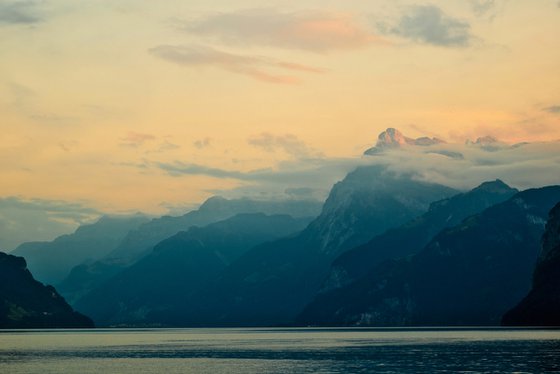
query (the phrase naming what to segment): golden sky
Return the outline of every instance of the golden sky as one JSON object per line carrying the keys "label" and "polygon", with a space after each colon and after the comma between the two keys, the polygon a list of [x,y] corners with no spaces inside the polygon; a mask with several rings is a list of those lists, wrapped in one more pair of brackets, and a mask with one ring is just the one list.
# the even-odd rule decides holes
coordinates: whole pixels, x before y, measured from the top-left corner
{"label": "golden sky", "polygon": [[[510,143],[522,141],[538,142],[560,139],[560,3],[556,0],[453,0],[428,2],[375,0],[288,1],[108,0],[0,0],[0,198],[10,197],[24,201],[63,201],[105,212],[142,211],[157,214],[195,204],[212,195],[238,191],[265,195],[267,187],[278,185],[295,188],[321,184],[326,191],[332,182],[344,176],[348,159],[358,159],[386,127],[397,127],[410,136],[433,135],[458,144],[488,134]],[[286,173],[324,167],[326,160],[334,160],[330,180]]]}

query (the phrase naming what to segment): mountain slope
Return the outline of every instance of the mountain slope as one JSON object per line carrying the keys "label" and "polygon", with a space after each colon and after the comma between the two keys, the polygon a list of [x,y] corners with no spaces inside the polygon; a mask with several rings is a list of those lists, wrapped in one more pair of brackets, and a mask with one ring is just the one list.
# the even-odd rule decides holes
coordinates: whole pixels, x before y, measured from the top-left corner
{"label": "mountain slope", "polygon": [[73,267],[87,261],[92,261],[102,258],[114,249],[130,230],[134,229],[149,220],[140,214],[135,216],[119,217],[104,216],[95,223],[81,226],[72,234],[61,236],[50,242],[35,242],[23,243],[11,253],[25,258],[29,268],[37,279],[47,284],[56,284],[66,277]]}
{"label": "mountain slope", "polygon": [[10,255],[0,252],[0,328],[84,328],[93,327],[92,320],[74,311],[56,291],[53,287],[44,285],[36,281],[27,269],[25,259]]}
{"label": "mountain slope", "polygon": [[385,260],[406,256],[418,252],[439,232],[444,228],[455,226],[468,216],[478,213],[495,204],[505,201],[519,191],[508,186],[500,180],[486,182],[470,191],[431,204],[429,211],[407,223],[397,228],[391,229],[375,237],[365,244],[357,247],[344,253],[334,261],[328,278],[322,291],[338,288],[355,280],[366,274],[368,270]]}
{"label": "mountain slope", "polygon": [[515,307],[503,316],[502,324],[507,325],[546,326],[560,326],[560,202],[551,210],[542,241],[542,249],[533,277],[533,285],[531,290],[527,296]]}
{"label": "mountain slope", "polygon": [[134,261],[151,250],[155,244],[181,231],[186,230],[192,226],[203,226],[232,217],[237,214],[248,213],[281,214],[285,214],[295,217],[314,217],[320,213],[321,205],[320,201],[308,200],[264,201],[245,199],[234,199],[230,200],[218,196],[207,199],[198,209],[177,217],[166,216],[151,220],[132,231],[123,239],[119,246],[106,257],[116,259],[125,259],[129,261]]}
{"label": "mountain slope", "polygon": [[133,325],[154,325],[181,326],[180,310],[184,309],[186,300],[206,283],[217,276],[225,267],[255,245],[300,231],[307,225],[310,219],[295,219],[286,215],[267,216],[261,213],[254,214],[242,214],[201,228],[192,226],[188,231],[181,232],[157,244],[151,253],[77,302],[76,308],[92,316],[98,325],[116,325],[120,324]]}
{"label": "mountain slope", "polygon": [[382,263],[360,279],[344,287],[327,294],[319,295],[298,318],[298,324],[395,326],[404,325],[494,325],[499,323],[501,315],[519,301],[527,292],[530,286],[531,273],[538,254],[538,241],[543,232],[548,211],[560,198],[560,187],[554,186],[520,192],[507,201],[491,207],[481,213],[465,219],[462,223],[435,236],[421,252],[407,258]]}
{"label": "mountain slope", "polygon": [[321,203],[313,200],[263,201],[244,199],[238,199],[230,200],[220,197],[212,197],[203,203],[198,209],[177,217],[164,216],[150,221],[129,232],[117,247],[102,259],[96,262],[79,265],[72,269],[67,278],[56,287],[73,306],[75,301],[96,288],[151,251],[157,243],[193,226],[203,226],[230,218],[237,214],[247,213],[286,214],[296,217],[315,217],[320,213]]}
{"label": "mountain slope", "polygon": [[261,245],[248,252],[226,269],[218,279],[205,291],[196,295],[191,308],[185,312],[185,317],[192,325],[276,325],[290,322],[293,318],[317,292],[328,271],[331,261],[340,253],[392,227],[397,226],[426,211],[430,203],[456,193],[453,189],[439,185],[415,181],[410,176],[394,174],[380,166],[360,167],[333,187],[320,216],[297,236]]}

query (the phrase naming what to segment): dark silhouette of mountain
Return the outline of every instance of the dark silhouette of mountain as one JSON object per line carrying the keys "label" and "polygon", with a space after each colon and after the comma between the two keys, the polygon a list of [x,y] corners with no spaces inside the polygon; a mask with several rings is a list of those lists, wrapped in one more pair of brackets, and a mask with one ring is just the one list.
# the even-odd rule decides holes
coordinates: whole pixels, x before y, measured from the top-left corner
{"label": "dark silhouette of mountain", "polygon": [[409,326],[414,325],[499,325],[501,316],[527,293],[530,287],[531,275],[539,250],[538,242],[543,232],[548,212],[555,203],[560,200],[560,186],[553,186],[520,192],[505,202],[493,206],[476,215],[469,217],[455,227],[446,229],[434,237],[420,253],[398,260],[390,260],[380,264],[363,277],[344,287],[317,297],[313,303],[309,304],[297,319],[297,324],[329,325]]}
{"label": "dark silhouette of mountain", "polygon": [[317,292],[328,271],[331,261],[344,251],[368,240],[373,236],[393,227],[400,225],[425,212],[431,202],[453,195],[457,191],[440,185],[416,181],[407,175],[397,175],[380,166],[360,167],[333,187],[320,215],[299,235],[260,245],[243,255],[223,272],[218,279],[194,297],[189,309],[183,314],[185,323],[192,325],[276,325],[290,322]]}
{"label": "dark silhouette of mountain", "polygon": [[95,223],[81,226],[72,234],[61,236],[50,242],[34,242],[24,243],[19,246],[11,253],[25,258],[29,268],[38,280],[47,284],[56,284],[66,277],[73,267],[87,261],[92,261],[102,258],[115,248],[130,230],[134,229],[148,220],[144,215],[122,217],[114,216],[115,217],[106,216],[102,217]]}
{"label": "dark silhouette of mountain", "polygon": [[92,321],[87,317],[74,311],[56,291],[52,286],[45,286],[34,279],[26,266],[25,259],[0,252],[0,328],[86,328],[93,327]]}
{"label": "dark silhouette of mountain", "polygon": [[187,231],[181,232],[157,244],[152,252],[101,286],[77,301],[76,308],[91,315],[98,325],[124,325],[181,326],[181,310],[185,310],[185,304],[190,296],[210,280],[215,278],[225,267],[255,245],[300,231],[309,223],[310,219],[299,218],[295,219],[287,215],[276,215],[270,216],[260,213],[253,214],[241,214],[204,227],[192,227]]}
{"label": "dark silhouette of mountain", "polygon": [[166,216],[154,219],[129,232],[116,248],[99,261],[82,264],[73,268],[68,277],[58,284],[57,288],[72,305],[77,300],[96,288],[150,252],[157,243],[193,226],[203,226],[230,218],[237,214],[248,213],[285,214],[295,217],[316,217],[320,212],[322,204],[318,201],[309,200],[262,201],[246,199],[234,199],[230,200],[218,196],[207,199],[198,209],[177,217]]}
{"label": "dark silhouette of mountain", "polygon": [[542,240],[542,248],[533,277],[533,285],[531,290],[527,296],[515,307],[504,315],[501,323],[505,325],[530,326],[560,326],[560,202],[550,212],[549,219]]}
{"label": "dark silhouette of mountain", "polygon": [[438,233],[445,228],[455,226],[467,217],[480,212],[493,205],[505,201],[519,191],[508,186],[499,180],[491,182],[486,182],[468,192],[459,194],[449,198],[432,203],[429,210],[422,215],[397,228],[391,229],[375,237],[365,244],[348,251],[343,254],[335,260],[324,286],[322,292],[341,287],[365,275],[371,268],[388,259],[407,256],[419,251]]}

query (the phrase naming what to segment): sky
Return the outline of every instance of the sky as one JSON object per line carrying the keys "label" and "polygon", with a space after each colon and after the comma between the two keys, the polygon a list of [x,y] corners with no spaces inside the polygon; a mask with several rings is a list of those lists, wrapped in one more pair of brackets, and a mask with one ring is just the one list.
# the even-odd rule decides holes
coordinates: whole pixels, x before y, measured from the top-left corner
{"label": "sky", "polygon": [[[105,213],[180,214],[213,195],[267,198],[323,198],[333,184],[358,164],[364,163],[363,151],[375,144],[379,132],[392,126],[413,137],[426,136],[442,138],[468,156],[456,164],[433,154],[410,152],[382,160],[398,169],[423,169],[425,178],[467,189],[484,178],[504,178],[521,189],[555,182],[559,173],[560,105],[560,1],[454,0],[425,2],[397,0],[204,1],[98,0],[0,0],[0,250],[25,240],[49,239]],[[466,140],[489,135],[507,144],[531,142],[530,147],[490,153],[464,147]]]}

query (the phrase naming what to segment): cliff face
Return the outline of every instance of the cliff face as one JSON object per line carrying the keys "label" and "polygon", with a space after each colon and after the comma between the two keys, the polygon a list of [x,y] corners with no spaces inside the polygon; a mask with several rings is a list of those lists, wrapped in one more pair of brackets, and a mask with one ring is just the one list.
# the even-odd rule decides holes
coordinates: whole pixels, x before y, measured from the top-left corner
{"label": "cliff face", "polygon": [[502,324],[506,325],[533,326],[560,326],[560,202],[551,211],[542,240],[542,249],[535,270],[533,278],[533,287],[527,296],[515,307],[503,316]]}
{"label": "cliff face", "polygon": [[493,206],[462,221],[459,225],[443,230],[430,241],[420,252],[408,257],[381,263],[361,278],[339,289],[320,295],[304,309],[296,322],[301,325],[417,326],[474,326],[499,324],[502,315],[526,295],[531,286],[531,276],[539,254],[539,241],[543,234],[550,209],[560,200],[560,185],[520,192],[505,202]]}
{"label": "cliff face", "polygon": [[366,275],[369,270],[386,260],[408,256],[418,252],[438,233],[445,228],[460,224],[467,217],[481,212],[491,206],[509,199],[518,191],[508,186],[499,180],[484,183],[469,192],[459,194],[449,198],[432,203],[429,210],[422,215],[397,228],[389,230],[375,237],[365,244],[352,249],[338,257],[333,263],[327,280],[323,286],[322,293],[342,287]]}
{"label": "cliff face", "polygon": [[93,322],[87,317],[74,311],[52,286],[45,286],[34,279],[27,267],[25,260],[21,257],[0,253],[0,328],[86,328],[93,327]]}

